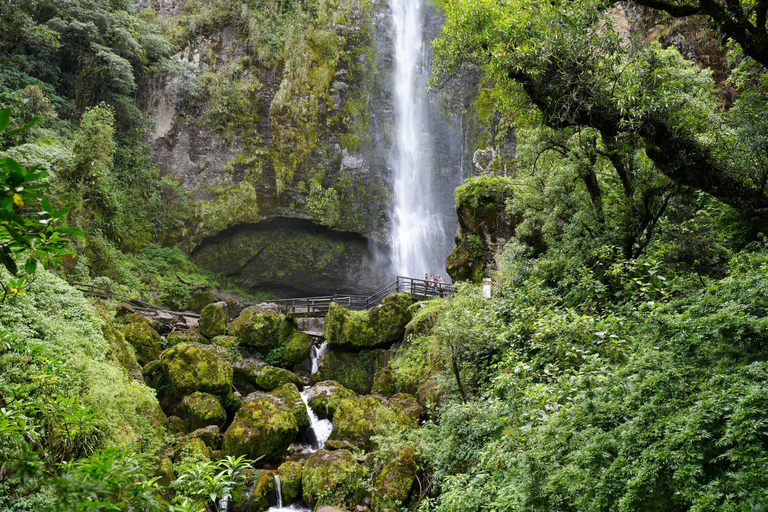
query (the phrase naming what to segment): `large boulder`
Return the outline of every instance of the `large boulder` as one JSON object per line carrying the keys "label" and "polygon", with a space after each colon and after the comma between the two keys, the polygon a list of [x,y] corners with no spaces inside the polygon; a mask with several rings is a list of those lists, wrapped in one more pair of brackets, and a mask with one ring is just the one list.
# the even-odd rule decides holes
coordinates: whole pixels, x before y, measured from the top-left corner
{"label": "large boulder", "polygon": [[212,425],[223,426],[226,420],[226,412],[220,402],[212,394],[200,392],[196,392],[183,398],[181,404],[189,421],[189,429],[193,430]]}
{"label": "large boulder", "polygon": [[297,331],[285,342],[282,359],[287,365],[295,365],[302,362],[309,354],[312,344],[312,337],[304,332]]}
{"label": "large boulder", "polygon": [[221,435],[220,428],[216,425],[210,425],[205,427],[197,429],[188,434],[188,439],[196,438],[202,440],[207,446],[213,450],[219,450],[221,446]]}
{"label": "large boulder", "polygon": [[332,419],[339,402],[345,398],[355,397],[356,393],[335,381],[330,380],[316,383],[310,390],[307,395],[308,404],[319,418]]}
{"label": "large boulder", "polygon": [[365,469],[351,452],[346,450],[329,451],[322,449],[312,454],[305,464],[302,475],[302,495],[305,502],[312,507],[318,502],[318,498],[322,495],[326,502],[338,504],[343,503],[351,507],[361,502],[367,493],[367,487],[364,481]]}
{"label": "large boulder", "polygon": [[210,393],[221,398],[231,395],[231,388],[233,381],[233,374],[231,358],[227,350],[219,346],[196,343],[181,343],[164,351],[160,357],[163,368],[163,372],[171,387],[172,392],[178,396],[188,395],[197,391]]}
{"label": "large boulder", "polygon": [[257,390],[266,391],[272,391],[283,386],[288,383],[292,383],[300,388],[303,387],[303,383],[299,377],[287,370],[256,362],[247,360],[233,364],[234,373],[235,387],[242,393],[247,394]]}
{"label": "large boulder", "polygon": [[335,303],[331,303],[324,325],[324,334],[330,346],[354,350],[386,346],[390,345],[403,339],[405,328],[412,316],[409,307],[416,301],[408,294],[396,294],[385,298],[379,305],[367,311],[351,311],[344,308]]}
{"label": "large boulder", "polygon": [[295,384],[289,383],[271,393],[259,392],[252,393],[243,399],[241,408],[237,412],[232,423],[225,433],[222,450],[223,455],[239,456],[244,455],[252,459],[265,455],[269,461],[279,460],[283,455],[290,444],[309,423],[306,408]]}
{"label": "large boulder", "polygon": [[171,451],[171,457],[174,462],[178,462],[182,461],[186,458],[203,459],[211,460],[212,452],[210,448],[199,438],[191,438],[183,441],[177,444]]}
{"label": "large boulder", "polygon": [[278,473],[281,483],[282,503],[289,504],[293,502],[301,496],[301,483],[303,471],[303,467],[302,463],[295,461],[289,461],[280,465],[278,469]]}
{"label": "large boulder", "polygon": [[139,364],[144,365],[149,362],[158,358],[162,351],[162,340],[159,334],[145,322],[136,322],[123,325],[120,329],[126,341],[134,347]]}
{"label": "large boulder", "polygon": [[237,337],[242,344],[253,347],[259,350],[267,350],[278,347],[294,333],[296,329],[295,322],[279,312],[264,309],[254,306],[245,309],[240,314],[229,326],[230,333]]}
{"label": "large boulder", "polygon": [[408,498],[415,479],[417,466],[414,457],[414,450],[408,445],[392,460],[386,463],[379,474],[375,479],[371,499],[374,510],[391,509],[397,509]]}
{"label": "large boulder", "polygon": [[407,411],[403,404],[408,403],[404,397],[394,402],[379,396],[368,395],[358,397],[346,398],[340,401],[333,417],[333,429],[328,441],[346,441],[367,451],[372,451],[378,448],[371,439],[373,436],[384,435],[398,431],[404,428],[413,429],[417,428],[418,422],[413,416],[413,411]]}
{"label": "large boulder", "polygon": [[229,317],[227,303],[222,301],[205,306],[200,314],[199,325],[198,329],[202,335],[208,338],[213,338],[217,336],[226,334]]}
{"label": "large boulder", "polygon": [[275,487],[274,476],[272,472],[263,469],[255,471],[253,483],[243,494],[234,506],[235,512],[263,512],[269,508],[275,491]]}
{"label": "large boulder", "polygon": [[376,369],[384,365],[387,355],[387,351],[382,349],[365,350],[358,352],[349,352],[335,349],[331,349],[318,360],[318,370],[311,377],[313,383],[329,380],[335,380],[345,387],[354,391],[359,394],[367,394],[371,392]]}
{"label": "large boulder", "polygon": [[171,347],[181,343],[188,343],[193,342],[205,344],[209,343],[207,338],[194,329],[190,329],[185,331],[175,331],[171,332],[166,335],[166,346]]}

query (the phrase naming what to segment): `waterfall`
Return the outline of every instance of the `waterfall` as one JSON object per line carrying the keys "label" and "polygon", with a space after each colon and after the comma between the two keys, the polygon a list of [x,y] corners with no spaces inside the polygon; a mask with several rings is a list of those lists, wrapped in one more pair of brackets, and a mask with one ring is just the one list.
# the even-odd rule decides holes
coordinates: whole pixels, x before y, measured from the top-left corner
{"label": "waterfall", "polygon": [[310,508],[303,507],[299,504],[293,504],[288,507],[283,507],[282,498],[281,483],[280,478],[278,473],[275,473],[273,477],[274,479],[276,499],[276,505],[270,508],[265,512],[311,512]]}
{"label": "waterfall", "polygon": [[275,473],[274,476],[275,489],[276,499],[276,507],[281,510],[283,506],[282,502],[282,498],[281,483],[280,478],[278,473]]}
{"label": "waterfall", "polygon": [[425,125],[427,100],[426,93],[425,53],[423,46],[422,21],[422,0],[391,0],[395,31],[395,57],[394,90],[397,133],[392,163],[394,180],[393,249],[394,270],[399,275],[420,277],[427,273],[444,273],[446,234],[440,214],[434,204],[430,136]]}
{"label": "waterfall", "polygon": [[319,348],[312,345],[310,352],[310,356],[312,364],[311,370],[311,374],[317,373],[318,369],[318,362],[320,358],[326,353],[328,349],[328,345],[327,341],[323,341]]}
{"label": "waterfall", "polygon": [[[320,420],[308,403],[310,389],[306,389],[301,392],[301,397],[305,404],[310,423],[308,433],[309,449],[311,453],[322,448],[330,435],[333,428],[331,421],[326,419]],[[328,351],[328,344],[326,340],[318,347],[312,346],[310,354],[312,365],[311,373],[314,374],[318,369],[318,360]]]}

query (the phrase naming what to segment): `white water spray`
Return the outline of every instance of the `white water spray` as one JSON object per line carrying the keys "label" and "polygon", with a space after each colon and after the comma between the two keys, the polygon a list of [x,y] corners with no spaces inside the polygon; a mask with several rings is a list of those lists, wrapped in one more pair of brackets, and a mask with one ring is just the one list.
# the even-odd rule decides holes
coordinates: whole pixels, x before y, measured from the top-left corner
{"label": "white water spray", "polygon": [[426,273],[441,273],[445,266],[445,256],[442,248],[446,238],[442,221],[433,206],[433,188],[431,167],[426,146],[428,138],[423,122],[426,99],[424,74],[422,69],[424,60],[422,39],[422,0],[391,0],[396,35],[395,42],[395,102],[397,121],[397,132],[393,162],[394,176],[393,261],[397,275],[420,277]]}

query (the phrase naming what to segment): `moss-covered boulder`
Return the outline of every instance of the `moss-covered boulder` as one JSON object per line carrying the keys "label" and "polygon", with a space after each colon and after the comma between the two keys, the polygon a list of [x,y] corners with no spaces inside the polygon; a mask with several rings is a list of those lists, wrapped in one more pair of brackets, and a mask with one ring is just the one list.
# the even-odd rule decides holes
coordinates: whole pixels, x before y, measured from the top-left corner
{"label": "moss-covered boulder", "polygon": [[166,457],[161,458],[157,468],[156,468],[154,476],[158,478],[157,483],[161,486],[165,487],[169,486],[172,482],[176,480],[176,477],[173,470],[173,464],[171,458]]}
{"label": "moss-covered boulder", "polygon": [[371,500],[374,510],[391,509],[398,509],[401,504],[407,500],[416,477],[416,463],[414,459],[414,450],[408,445],[392,460],[386,463],[375,480]]}
{"label": "moss-covered boulder", "polygon": [[203,428],[199,428],[189,433],[187,437],[191,439],[196,438],[201,440],[212,450],[219,450],[221,447],[221,433],[218,425],[209,425]]}
{"label": "moss-covered boulder", "polygon": [[398,403],[390,401],[384,397],[368,395],[344,399],[340,401],[333,417],[333,428],[329,440],[348,441],[367,451],[374,451],[377,447],[371,438],[377,435],[385,435],[404,428],[415,429],[419,424]]}
{"label": "moss-covered boulder", "polygon": [[139,364],[143,365],[153,360],[157,359],[162,351],[162,340],[159,334],[145,322],[136,322],[123,325],[120,329],[125,339],[130,345],[134,347]]}
{"label": "moss-covered boulder", "polygon": [[205,307],[217,301],[212,291],[208,290],[203,290],[195,293],[190,297],[188,304],[188,309],[196,313],[200,314]]}
{"label": "moss-covered boulder", "polygon": [[220,335],[214,337],[211,341],[211,343],[216,345],[221,346],[231,351],[237,346],[237,340],[235,336],[229,335]]}
{"label": "moss-covered boulder", "polygon": [[394,372],[391,366],[387,365],[375,373],[371,391],[371,394],[376,394],[384,396],[390,396],[396,393],[396,388],[394,376]]}
{"label": "moss-covered boulder", "polygon": [[217,336],[226,334],[227,330],[227,326],[229,321],[228,308],[226,302],[217,302],[204,307],[200,315],[198,331],[204,336],[208,338],[213,338]]}
{"label": "moss-covered boulder", "polygon": [[96,308],[97,313],[104,320],[101,325],[104,338],[109,344],[109,349],[106,355],[107,359],[111,360],[125,369],[130,374],[135,377],[141,375],[142,369],[138,364],[134,351],[130,350],[123,334],[113,323],[109,317],[109,313],[102,308]]}
{"label": "moss-covered boulder", "polygon": [[206,459],[211,461],[211,449],[200,439],[194,438],[192,439],[187,439],[174,446],[171,453],[172,457],[171,457],[174,462],[179,462],[186,458]]}
{"label": "moss-covered boulder", "polygon": [[189,421],[189,428],[193,430],[212,425],[223,426],[226,419],[226,412],[220,402],[212,394],[200,392],[196,392],[184,397],[181,403],[182,409]]}
{"label": "moss-covered boulder", "polygon": [[294,365],[302,362],[309,355],[312,344],[312,337],[304,332],[297,331],[291,335],[285,343],[282,358],[287,365]]}
{"label": "moss-covered boulder", "polygon": [[185,331],[174,331],[166,335],[166,347],[171,347],[183,343],[196,342],[194,343],[210,344],[209,340],[195,329],[190,329]]}
{"label": "moss-covered boulder", "polygon": [[181,343],[164,351],[160,357],[163,367],[163,372],[171,387],[172,392],[178,396],[184,396],[199,391],[213,394],[219,397],[225,397],[231,394],[231,388],[233,381],[233,374],[231,358],[226,349],[213,345],[205,345],[198,343]]}
{"label": "moss-covered boulder", "polygon": [[351,452],[347,450],[328,451],[321,449],[311,455],[304,466],[302,477],[302,495],[304,500],[308,505],[313,506],[318,503],[318,497],[322,494],[326,501],[334,503],[343,503],[351,506],[362,501],[367,492],[364,480],[365,469]]}
{"label": "moss-covered boulder", "polygon": [[264,391],[272,391],[281,387],[288,383],[292,383],[299,388],[303,387],[303,383],[299,377],[287,370],[248,360],[233,364],[235,387],[242,393],[250,393],[257,390]]}
{"label": "moss-covered boulder", "polygon": [[355,397],[356,393],[335,381],[330,380],[319,382],[310,389],[307,397],[309,405],[319,418],[332,419],[339,402],[345,398]]}
{"label": "moss-covered boulder", "polygon": [[243,455],[253,459],[267,454],[267,460],[274,461],[282,457],[289,445],[309,423],[306,410],[298,390],[294,384],[290,383],[271,393],[255,391],[243,399],[242,407],[236,413],[233,422],[225,432],[222,450],[223,455],[239,456]]}
{"label": "moss-covered boulder", "polygon": [[235,512],[263,512],[268,509],[273,501],[275,490],[274,476],[272,472],[265,470],[255,470],[252,482],[247,489],[242,493],[241,497],[234,505]]}
{"label": "moss-covered boulder", "polygon": [[388,399],[390,403],[396,405],[412,420],[417,422],[423,409],[416,398],[412,395],[405,393],[399,393],[392,396]]}
{"label": "moss-covered boulder", "polygon": [[182,434],[186,433],[189,429],[189,421],[173,415],[168,418],[168,429],[171,434]]}
{"label": "moss-covered boulder", "polygon": [[324,334],[330,346],[356,350],[390,345],[403,339],[405,328],[411,318],[410,306],[414,303],[415,299],[406,294],[395,294],[384,299],[380,304],[368,311],[350,311],[332,302],[325,319]]}
{"label": "moss-covered boulder", "polygon": [[237,318],[229,325],[229,332],[236,337],[242,344],[262,350],[275,348],[282,345],[296,330],[295,322],[284,315],[272,310],[266,310],[255,306],[243,310]]}
{"label": "moss-covered boulder", "polygon": [[311,377],[313,383],[329,380],[335,380],[345,387],[354,391],[359,394],[367,394],[371,391],[375,373],[377,368],[383,366],[387,351],[382,349],[365,350],[358,352],[351,352],[335,349],[331,349],[318,360],[318,370]]}
{"label": "moss-covered boulder", "polygon": [[301,496],[301,482],[303,470],[302,463],[295,461],[289,461],[280,465],[278,469],[278,473],[281,483],[282,503],[287,504],[292,503]]}

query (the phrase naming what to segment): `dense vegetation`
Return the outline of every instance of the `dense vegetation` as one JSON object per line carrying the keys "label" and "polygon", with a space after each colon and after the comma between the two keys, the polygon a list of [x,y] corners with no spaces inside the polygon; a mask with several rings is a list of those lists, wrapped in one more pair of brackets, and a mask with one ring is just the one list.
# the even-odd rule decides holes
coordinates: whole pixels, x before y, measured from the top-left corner
{"label": "dense vegetation", "polygon": [[[450,512],[541,511],[760,511],[768,509],[768,239],[768,110],[765,59],[767,2],[688,3],[638,2],[678,18],[696,15],[707,36],[723,38],[720,78],[640,30],[614,31],[613,2],[573,1],[460,0],[446,3],[446,26],[436,44],[435,87],[461,70],[483,74],[483,120],[516,127],[517,153],[510,176],[473,178],[457,191],[457,200],[483,216],[503,206],[516,234],[495,247],[494,298],[486,299],[469,284],[454,297],[416,305],[402,345],[382,373],[390,375],[392,391],[412,393],[425,408],[420,428],[374,438],[380,460],[409,448],[418,466],[419,489],[400,505],[402,510]],[[279,188],[292,184],[297,167],[317,134],[279,120],[296,108],[315,124],[333,67],[351,57],[325,25],[344,23],[324,1],[313,14],[294,3],[191,2],[165,34],[153,10],[135,12],[132,1],[0,2],[0,166],[2,215],[3,303],[0,307],[0,506],[5,510],[218,510],[220,497],[234,495],[246,477],[244,458],[208,462],[199,453],[185,452],[169,470],[153,456],[173,444],[154,390],[144,385],[135,350],[115,326],[113,306],[92,305],[62,279],[92,282],[106,288],[147,291],[171,307],[186,307],[192,289],[183,281],[209,282],[171,242],[190,212],[180,187],[158,175],[145,144],[144,94],[157,71],[176,69],[172,51],[233,23],[263,65],[276,65],[294,43],[307,51],[299,60],[322,77],[293,68],[295,92],[308,102],[277,102],[271,115],[279,126],[269,152]],[[213,102],[204,121],[223,134],[248,136],[249,97],[258,95],[258,80],[244,72],[249,56],[231,69],[213,69],[201,78],[198,101]],[[489,257],[481,236],[469,233],[464,240],[477,260]],[[328,207],[321,176],[309,183],[319,211]],[[355,116],[347,111],[331,123],[352,123]],[[676,20],[661,20],[686,34]]]}

